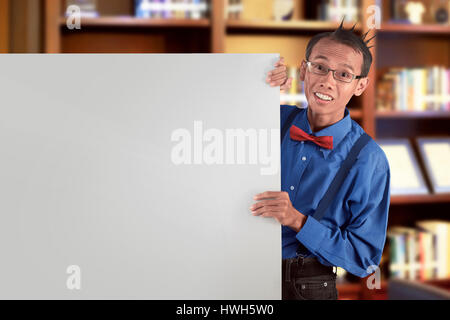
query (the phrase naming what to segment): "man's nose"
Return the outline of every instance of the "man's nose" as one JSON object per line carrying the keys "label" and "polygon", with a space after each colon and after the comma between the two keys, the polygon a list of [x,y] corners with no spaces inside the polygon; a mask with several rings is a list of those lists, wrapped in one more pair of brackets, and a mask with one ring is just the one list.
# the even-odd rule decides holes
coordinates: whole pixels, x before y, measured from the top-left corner
{"label": "man's nose", "polygon": [[336,79],[334,79],[333,73],[334,72],[330,70],[327,74],[328,75],[323,75],[321,80],[320,85],[327,88],[328,89],[333,89],[333,88],[336,84]]}

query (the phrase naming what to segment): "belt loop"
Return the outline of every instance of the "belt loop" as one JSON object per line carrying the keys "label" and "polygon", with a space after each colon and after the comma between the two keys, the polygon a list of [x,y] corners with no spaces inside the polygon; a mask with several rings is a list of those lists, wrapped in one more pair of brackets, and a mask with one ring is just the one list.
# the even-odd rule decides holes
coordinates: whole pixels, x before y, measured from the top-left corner
{"label": "belt loop", "polygon": [[[296,258],[297,268],[297,274],[303,271],[304,261],[305,258],[303,256],[299,255],[298,254]],[[301,265],[299,265],[299,261],[301,258]]]}
{"label": "belt loop", "polygon": [[292,280],[290,280],[291,264],[292,261],[289,258],[286,262],[286,282],[290,282]]}

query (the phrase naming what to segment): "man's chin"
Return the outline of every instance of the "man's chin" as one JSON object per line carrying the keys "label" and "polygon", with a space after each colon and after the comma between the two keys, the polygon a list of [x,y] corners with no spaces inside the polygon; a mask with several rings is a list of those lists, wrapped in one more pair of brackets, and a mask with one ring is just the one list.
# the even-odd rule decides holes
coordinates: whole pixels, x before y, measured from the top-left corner
{"label": "man's chin", "polygon": [[315,102],[317,101],[312,101],[311,104],[308,100],[308,108],[312,109],[310,110],[316,113],[323,113],[325,114],[330,113],[330,110],[333,105],[334,105],[334,101],[332,101],[329,103],[325,105],[317,103]]}

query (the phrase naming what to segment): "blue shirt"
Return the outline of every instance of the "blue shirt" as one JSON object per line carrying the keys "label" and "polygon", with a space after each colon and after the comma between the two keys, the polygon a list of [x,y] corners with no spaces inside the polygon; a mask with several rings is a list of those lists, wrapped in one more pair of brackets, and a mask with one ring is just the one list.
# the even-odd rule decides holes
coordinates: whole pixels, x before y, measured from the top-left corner
{"label": "blue shirt", "polygon": [[[303,227],[298,233],[286,226],[282,226],[282,258],[296,257],[296,251],[300,241],[308,250],[307,256],[315,256],[320,263],[329,266],[338,266],[359,277],[367,277],[374,270],[367,271],[370,265],[379,266],[385,243],[390,195],[390,168],[385,154],[375,141],[371,140],[362,150],[340,189],[320,222],[309,216],[313,214],[355,141],[365,132],[351,117],[347,107],[343,119],[317,132],[312,133],[305,108],[294,119],[293,124],[309,134],[316,136],[333,136],[333,150],[323,148],[310,141],[298,141],[290,139],[289,130],[281,143],[281,190],[287,192],[295,209],[308,217]],[[282,128],[288,116],[296,106],[281,105],[280,110]]]}

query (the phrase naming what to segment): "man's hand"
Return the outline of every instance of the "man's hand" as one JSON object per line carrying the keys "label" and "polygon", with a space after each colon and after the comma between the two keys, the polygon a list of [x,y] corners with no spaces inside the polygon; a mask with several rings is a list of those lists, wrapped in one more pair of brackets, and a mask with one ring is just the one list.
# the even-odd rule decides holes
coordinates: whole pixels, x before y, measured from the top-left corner
{"label": "man's hand", "polygon": [[280,92],[283,93],[291,88],[292,81],[293,79],[292,78],[288,78],[288,71],[283,57],[281,57],[279,61],[275,64],[275,69],[269,71],[266,78],[266,82],[271,84],[269,85],[274,86],[280,86]]}
{"label": "man's hand", "polygon": [[276,219],[281,225],[289,227],[298,233],[306,221],[306,216],[299,212],[293,207],[287,192],[281,191],[268,191],[255,195],[253,200],[262,200],[249,207],[254,216],[271,217]]}

